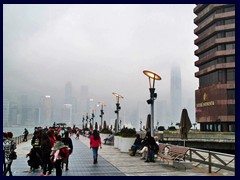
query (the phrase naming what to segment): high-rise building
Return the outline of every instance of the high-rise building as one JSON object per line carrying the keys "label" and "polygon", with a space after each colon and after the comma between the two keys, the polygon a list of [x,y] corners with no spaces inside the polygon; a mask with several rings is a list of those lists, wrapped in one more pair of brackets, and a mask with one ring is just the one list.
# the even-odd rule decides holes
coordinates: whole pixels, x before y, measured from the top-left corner
{"label": "high-rise building", "polygon": [[72,86],[71,82],[67,82],[65,86],[65,98],[64,103],[67,104],[72,104]]}
{"label": "high-rise building", "polygon": [[47,95],[41,98],[40,118],[40,122],[41,126],[47,126],[52,125],[53,109],[53,100],[51,96]]}
{"label": "high-rise building", "polygon": [[171,103],[170,108],[171,106],[171,112],[172,116],[171,123],[173,123],[173,125],[180,122],[181,113],[182,109],[182,95],[181,78],[181,71],[179,66],[175,65],[176,66],[172,66],[171,71],[171,93],[170,98],[171,96]]}
{"label": "high-rise building", "polygon": [[193,20],[197,27],[193,32],[197,35],[197,39],[194,42],[199,48],[194,52],[198,59],[194,64],[200,69],[194,74],[199,80],[199,88],[195,91],[196,107],[196,120],[200,125],[200,131],[235,131],[235,4],[197,4],[193,12],[198,16]]}
{"label": "high-rise building", "polygon": [[8,99],[3,99],[3,126],[8,126],[9,124],[9,115],[10,107],[10,103]]}
{"label": "high-rise building", "polygon": [[62,114],[62,122],[63,122],[69,125],[72,125],[72,104],[65,104],[63,105]]}
{"label": "high-rise building", "polygon": [[80,114],[84,115],[85,116],[87,112],[88,114],[89,108],[89,99],[88,86],[81,86],[80,102],[78,103],[80,103],[79,108],[80,106]]}

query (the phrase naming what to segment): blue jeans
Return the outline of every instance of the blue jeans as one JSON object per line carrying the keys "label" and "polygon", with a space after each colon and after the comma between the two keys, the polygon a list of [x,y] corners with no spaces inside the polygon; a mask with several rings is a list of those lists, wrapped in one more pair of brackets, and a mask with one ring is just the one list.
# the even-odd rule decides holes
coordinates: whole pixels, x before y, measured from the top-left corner
{"label": "blue jeans", "polygon": [[97,159],[98,157],[98,147],[94,147],[92,148],[93,154],[93,159]]}

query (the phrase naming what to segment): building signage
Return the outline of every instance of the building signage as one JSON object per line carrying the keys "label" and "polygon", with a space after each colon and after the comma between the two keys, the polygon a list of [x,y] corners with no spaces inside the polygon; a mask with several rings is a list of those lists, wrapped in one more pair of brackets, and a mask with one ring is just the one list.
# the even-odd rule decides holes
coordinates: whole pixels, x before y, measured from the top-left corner
{"label": "building signage", "polygon": [[200,107],[213,106],[214,105],[214,101],[211,101],[207,102],[203,102],[196,104],[196,107]]}
{"label": "building signage", "polygon": [[208,97],[208,96],[205,92],[203,95],[203,102],[196,104],[196,107],[202,107],[213,106],[214,105],[214,101],[207,101]]}

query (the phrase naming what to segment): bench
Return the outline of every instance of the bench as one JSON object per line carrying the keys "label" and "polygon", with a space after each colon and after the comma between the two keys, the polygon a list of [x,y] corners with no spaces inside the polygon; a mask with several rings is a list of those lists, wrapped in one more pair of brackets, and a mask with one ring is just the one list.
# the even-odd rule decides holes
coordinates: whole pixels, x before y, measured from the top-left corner
{"label": "bench", "polygon": [[159,146],[159,153],[164,154],[165,154],[165,148],[168,146],[166,144],[162,143],[160,143]]}
{"label": "bench", "polygon": [[[185,161],[186,156],[189,149],[188,147],[176,146],[171,146],[167,147],[169,148],[167,153],[166,154],[164,150],[160,151],[160,144],[159,146],[159,150],[158,157],[160,157],[160,159],[166,159],[168,162],[168,164],[170,160],[171,162],[172,160],[173,164],[178,164],[175,162]],[[166,148],[166,144],[164,148],[164,145],[161,145],[161,149],[165,149]],[[186,170],[186,167],[187,166],[183,165],[185,168]]]}

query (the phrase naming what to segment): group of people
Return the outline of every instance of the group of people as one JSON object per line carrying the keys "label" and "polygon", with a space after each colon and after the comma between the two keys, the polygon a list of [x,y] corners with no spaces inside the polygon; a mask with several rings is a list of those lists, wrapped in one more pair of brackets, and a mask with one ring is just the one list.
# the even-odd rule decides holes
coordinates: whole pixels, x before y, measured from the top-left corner
{"label": "group of people", "polygon": [[132,152],[132,156],[135,156],[138,149],[139,150],[142,155],[141,160],[147,160],[144,162],[155,162],[154,157],[154,156],[159,150],[159,138],[157,136],[153,137],[152,137],[150,132],[147,132],[145,137],[142,139],[138,133],[137,136],[134,142],[134,143],[131,148]]}
{"label": "group of people", "polygon": [[32,137],[31,143],[32,147],[30,151],[25,157],[29,157],[28,164],[30,167],[30,172],[40,167],[42,168],[43,172],[40,176],[43,176],[50,175],[52,171],[53,167],[55,167],[56,171],[56,176],[61,176],[62,174],[63,165],[66,164],[66,170],[68,170],[68,165],[69,161],[67,156],[67,158],[61,156],[61,149],[66,147],[67,148],[69,152],[67,153],[71,154],[73,151],[73,146],[71,138],[69,137],[69,133],[66,129],[64,132],[61,128],[56,131],[52,129],[46,130],[41,130],[35,129],[33,139]]}

